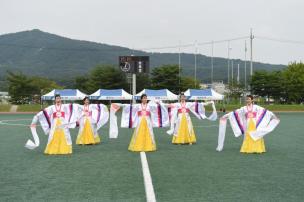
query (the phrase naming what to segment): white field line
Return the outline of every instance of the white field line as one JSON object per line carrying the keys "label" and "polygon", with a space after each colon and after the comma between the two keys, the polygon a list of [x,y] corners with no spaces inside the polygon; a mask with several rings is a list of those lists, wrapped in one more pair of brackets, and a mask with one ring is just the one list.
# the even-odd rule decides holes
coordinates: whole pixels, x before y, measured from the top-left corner
{"label": "white field line", "polygon": [[213,127],[217,127],[220,125],[211,125],[205,126],[197,125],[192,126],[195,128],[204,128]]}
{"label": "white field line", "polygon": [[147,202],[156,202],[156,200],[153,186],[151,177],[147,160],[145,152],[140,152],[141,161],[143,174],[144,180],[145,190],[146,194],[146,198]]}
{"label": "white field line", "polygon": [[30,127],[30,125],[22,124],[18,124],[8,123],[4,123],[1,121],[0,120],[0,125],[4,125],[13,126],[19,126],[26,127]]}
{"label": "white field line", "polygon": [[8,120],[0,120],[2,122],[12,122],[23,121],[28,120],[26,121],[30,121],[33,119],[10,119]]}
{"label": "white field line", "polygon": [[8,123],[6,122],[15,122],[27,120],[27,121],[29,120],[33,120],[31,119],[16,119],[12,120],[0,120],[0,125],[16,126],[23,126],[30,127],[30,124],[22,124]]}

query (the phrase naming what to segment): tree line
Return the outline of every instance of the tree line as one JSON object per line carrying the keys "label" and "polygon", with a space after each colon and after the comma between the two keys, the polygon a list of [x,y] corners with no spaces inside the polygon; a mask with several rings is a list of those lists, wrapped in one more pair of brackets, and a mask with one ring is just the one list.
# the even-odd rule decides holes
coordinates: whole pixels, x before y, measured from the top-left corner
{"label": "tree line", "polygon": [[[70,87],[78,89],[87,94],[91,94],[100,89],[118,89],[122,88],[131,94],[131,82],[130,75],[127,75],[123,72],[113,65],[97,65],[86,75],[79,76],[75,77],[74,82]],[[199,83],[190,77],[180,76],[178,65],[164,65],[153,69],[150,75],[146,74],[140,74],[136,75],[136,90],[138,92],[146,88],[153,89],[161,89],[166,88],[174,93],[178,93],[187,89],[199,87]],[[11,102],[15,104],[21,104],[28,103],[34,100],[35,97],[39,97],[53,89],[62,89],[66,86],[61,86],[49,79],[41,77],[31,77],[19,72],[15,73],[9,71],[7,76],[8,86],[8,90],[11,97]]]}
{"label": "tree line", "polygon": [[[279,103],[304,103],[304,63],[290,63],[285,69],[278,71],[255,71],[249,83],[251,94]],[[91,94],[100,88],[107,89],[113,89],[122,88],[131,94],[131,82],[130,75],[127,75],[113,65],[99,65],[94,68],[86,75],[75,77],[74,82],[71,87],[76,88],[87,94]],[[136,75],[137,91],[138,92],[145,88],[154,89],[168,89],[174,93],[179,93],[190,88],[199,88],[199,82],[190,77],[180,76],[178,65],[174,65],[168,64],[153,69],[150,75],[146,74],[140,74]],[[14,73],[9,71],[7,75],[8,89],[12,103],[21,104],[28,103],[36,97],[39,97],[53,89],[62,89],[64,87],[49,79],[41,77],[33,77],[27,76],[20,72]],[[243,84],[237,83],[235,80],[228,84],[228,97],[237,99],[246,94],[246,90]]]}
{"label": "tree line", "polygon": [[304,63],[298,63],[294,62],[289,64],[286,68],[280,71],[266,72],[268,71],[257,71],[253,74],[251,82],[251,86],[253,94],[256,95],[267,98],[267,100],[273,99],[277,103],[304,103]]}
{"label": "tree line", "polygon": [[280,71],[264,71],[266,70],[255,71],[250,79],[248,88],[246,89],[243,83],[239,83],[235,80],[231,81],[228,86],[228,90],[226,94],[228,98],[235,101],[239,100],[239,98],[244,96],[249,93],[262,99],[267,103],[272,102],[282,104],[298,104],[304,102],[304,63],[291,63],[284,69]]}
{"label": "tree line", "polygon": [[53,89],[61,89],[62,87],[57,84],[53,81],[45,78],[39,77],[35,77],[37,76],[31,77],[27,76],[20,72],[15,73],[11,72],[8,72],[7,75],[8,87],[8,91],[11,98],[10,102],[14,104],[23,104],[30,103],[36,99],[38,99],[39,100],[41,95],[50,91]]}

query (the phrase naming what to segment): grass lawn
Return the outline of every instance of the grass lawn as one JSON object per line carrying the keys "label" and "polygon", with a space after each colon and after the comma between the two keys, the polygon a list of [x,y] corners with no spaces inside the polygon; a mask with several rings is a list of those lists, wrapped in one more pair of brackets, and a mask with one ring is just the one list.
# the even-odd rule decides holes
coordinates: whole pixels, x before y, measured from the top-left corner
{"label": "grass lawn", "polygon": [[11,105],[7,104],[0,104],[0,112],[9,112],[10,111]]}
{"label": "grass lawn", "polygon": [[[289,201],[303,201],[304,195],[303,189],[304,185],[304,138],[303,134],[304,113],[278,113],[281,122],[277,129],[265,138],[267,153],[260,155],[246,155],[238,153],[243,139],[233,137],[231,129],[227,129],[225,145],[223,152],[216,152],[218,127],[218,122],[200,121],[192,117],[198,143],[194,145],[172,145],[170,136],[165,134],[166,129],[155,129],[157,152],[147,153],[147,158],[149,165],[157,201]],[[68,156],[47,156],[43,154],[47,139],[40,129],[38,131],[42,145],[33,151],[24,148],[25,141],[31,137],[29,128],[18,126],[4,125],[0,124],[0,160],[1,164],[0,181],[0,201],[140,201],[145,201],[145,193],[139,153],[128,152],[127,148],[133,131],[128,129],[120,129],[119,139],[108,139],[108,125],[101,129],[102,144],[93,146],[81,146],[73,145],[73,154]],[[5,123],[29,124],[33,115],[0,115],[0,119]],[[72,132],[73,143],[75,143],[77,131],[75,128]]]}
{"label": "grass lawn", "polygon": [[[273,104],[269,105],[259,105],[271,111],[303,111],[304,113],[304,105],[286,105]],[[232,104],[228,105],[225,105],[224,107],[226,110],[227,111],[232,111],[236,109],[240,108],[244,106],[243,104],[241,105],[237,105]],[[223,108],[223,105],[221,104],[217,104],[216,107],[219,112],[220,107],[221,108]],[[205,108],[211,110],[210,106]]]}
{"label": "grass lawn", "polygon": [[[272,111],[304,111],[304,105],[260,105]],[[41,105],[37,104],[28,104],[26,105],[18,105],[17,112],[39,112],[41,109]],[[236,105],[230,104],[232,105],[225,105],[224,107],[226,110],[227,111],[231,111],[239,108],[243,106],[244,105]],[[0,112],[9,112],[11,105],[6,105],[0,104]],[[222,104],[216,104],[216,108],[219,112],[221,107],[222,108],[224,108]],[[206,110],[209,111],[213,110],[212,109],[211,106],[206,106]],[[48,105],[43,105],[43,109],[44,108]]]}
{"label": "grass lawn", "polygon": [[[17,111],[20,112],[39,112],[41,109],[41,105],[39,104],[27,104],[23,105],[18,105]],[[44,109],[47,106],[43,106]]]}

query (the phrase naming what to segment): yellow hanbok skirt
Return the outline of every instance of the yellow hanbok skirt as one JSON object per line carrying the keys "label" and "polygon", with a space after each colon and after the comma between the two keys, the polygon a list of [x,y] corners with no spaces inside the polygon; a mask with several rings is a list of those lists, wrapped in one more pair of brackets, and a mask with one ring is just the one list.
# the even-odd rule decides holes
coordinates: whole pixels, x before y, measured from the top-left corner
{"label": "yellow hanbok skirt", "polygon": [[[64,132],[64,129],[62,128],[56,128],[54,133],[53,136],[52,140],[48,143],[44,152],[46,154],[71,154],[72,152],[72,145],[68,145],[67,142]],[[55,125],[57,127],[61,125],[61,122],[58,118]]]}
{"label": "yellow hanbok skirt", "polygon": [[[129,145],[128,150],[136,152],[142,152],[155,151],[156,149],[156,144],[153,142],[152,135],[150,132],[147,121],[146,117],[143,116],[138,127],[138,130],[135,129],[131,141]],[[136,132],[137,130],[137,134]]]}
{"label": "yellow hanbok skirt", "polygon": [[187,119],[185,114],[183,112],[181,119],[178,131],[176,136],[174,135],[172,139],[172,143],[175,144],[189,144],[196,143],[196,138],[193,128],[190,133],[189,130]]}
{"label": "yellow hanbok skirt", "polygon": [[92,127],[89,119],[85,118],[85,121],[83,129],[81,133],[77,137],[76,144],[79,145],[87,145],[100,143],[101,141],[98,135],[95,138],[94,134],[94,131]]}
{"label": "yellow hanbok skirt", "polygon": [[245,138],[242,145],[240,152],[243,153],[262,153],[266,152],[264,141],[264,139],[262,138],[256,141],[252,139],[250,135],[249,134],[250,131],[255,131],[256,129],[256,127],[254,122],[250,117],[249,122],[249,123],[247,131],[245,135]]}

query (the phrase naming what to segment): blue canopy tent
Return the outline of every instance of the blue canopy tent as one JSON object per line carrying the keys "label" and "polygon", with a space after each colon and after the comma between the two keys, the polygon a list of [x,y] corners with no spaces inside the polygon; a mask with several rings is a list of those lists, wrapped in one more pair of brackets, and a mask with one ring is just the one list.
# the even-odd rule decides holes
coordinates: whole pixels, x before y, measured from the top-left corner
{"label": "blue canopy tent", "polygon": [[128,93],[122,89],[99,89],[88,97],[92,100],[132,100],[132,95]]}
{"label": "blue canopy tent", "polygon": [[83,93],[77,89],[55,89],[50,92],[42,96],[41,97],[42,100],[53,100],[55,99],[55,95],[58,94],[60,95],[62,100],[81,100],[85,98],[86,94]]}
{"label": "blue canopy tent", "polygon": [[211,88],[209,89],[189,89],[183,94],[190,100],[222,100],[224,99],[224,95],[218,93],[212,89]]}
{"label": "blue canopy tent", "polygon": [[178,98],[179,97],[167,89],[154,90],[150,89],[145,89],[135,95],[135,99],[139,100],[142,94],[146,94],[148,100],[154,99],[159,100],[177,100]]}

